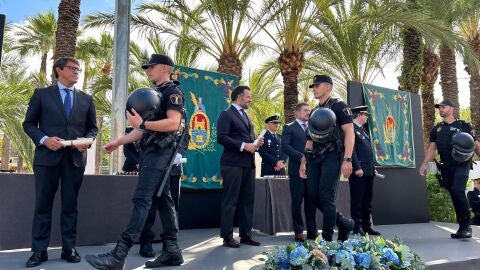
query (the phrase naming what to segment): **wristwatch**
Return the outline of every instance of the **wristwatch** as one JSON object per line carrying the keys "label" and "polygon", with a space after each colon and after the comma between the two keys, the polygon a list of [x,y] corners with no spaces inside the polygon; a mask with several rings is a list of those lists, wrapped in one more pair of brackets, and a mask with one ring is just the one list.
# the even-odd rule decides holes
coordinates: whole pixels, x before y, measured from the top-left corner
{"label": "wristwatch", "polygon": [[344,161],[348,162],[352,162],[352,158],[350,157],[344,157],[343,160]]}
{"label": "wristwatch", "polygon": [[146,129],[145,124],[145,120],[142,120],[141,124],[139,126],[140,129],[145,130]]}

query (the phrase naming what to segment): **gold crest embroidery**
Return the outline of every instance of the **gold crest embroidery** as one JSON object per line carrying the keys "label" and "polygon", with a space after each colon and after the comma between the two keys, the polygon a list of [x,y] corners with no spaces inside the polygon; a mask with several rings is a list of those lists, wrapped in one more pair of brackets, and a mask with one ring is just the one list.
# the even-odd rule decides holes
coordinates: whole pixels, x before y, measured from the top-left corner
{"label": "gold crest embroidery", "polygon": [[351,108],[346,107],[348,108],[344,108],[343,111],[347,116],[351,116],[352,114],[351,110],[349,109]]}
{"label": "gold crest embroidery", "polygon": [[181,95],[177,94],[173,94],[169,96],[169,98],[172,104],[177,105],[181,105],[183,102],[183,97]]}

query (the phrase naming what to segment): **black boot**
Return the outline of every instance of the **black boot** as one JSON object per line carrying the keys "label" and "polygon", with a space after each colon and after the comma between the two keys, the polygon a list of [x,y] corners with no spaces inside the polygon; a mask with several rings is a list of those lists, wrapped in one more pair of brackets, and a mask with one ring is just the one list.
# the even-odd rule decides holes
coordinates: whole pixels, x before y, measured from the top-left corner
{"label": "black boot", "polygon": [[322,229],[322,234],[321,234],[323,239],[326,241],[330,242],[333,241],[333,229],[331,232],[324,229]]}
{"label": "black boot", "polygon": [[155,251],[153,250],[152,243],[149,241],[145,242],[140,244],[139,254],[143,257],[147,258],[151,258],[155,257]]}
{"label": "black boot", "polygon": [[120,240],[117,243],[115,247],[111,252],[103,254],[95,255],[86,255],[85,260],[92,266],[97,269],[106,270],[123,270],[125,265],[125,258],[127,257],[130,247],[124,242]]}
{"label": "black boot", "polygon": [[453,234],[451,234],[451,238],[455,239],[459,239],[472,238],[472,229],[470,225],[463,224],[462,226],[461,224],[457,232]]}
{"label": "black boot", "polygon": [[354,228],[352,232],[352,233],[356,235],[365,236],[365,233],[359,225],[355,224]]}
{"label": "black boot", "polygon": [[184,261],[176,240],[168,240],[164,239],[164,248],[162,251],[161,255],[154,260],[155,261],[148,261],[145,263],[145,267],[150,268],[154,268],[166,266],[176,266],[181,265]]}
{"label": "black boot", "polygon": [[338,241],[342,242],[348,240],[350,232],[354,229],[355,224],[353,220],[345,217],[341,214],[337,213],[336,223],[338,230]]}

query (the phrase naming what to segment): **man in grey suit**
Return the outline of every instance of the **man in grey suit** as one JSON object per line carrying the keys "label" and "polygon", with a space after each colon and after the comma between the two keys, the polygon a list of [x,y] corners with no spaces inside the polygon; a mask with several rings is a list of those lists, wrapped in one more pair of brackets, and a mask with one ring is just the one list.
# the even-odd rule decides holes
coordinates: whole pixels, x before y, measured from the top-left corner
{"label": "man in grey suit", "polygon": [[96,123],[96,111],[91,96],[78,90],[74,86],[78,79],[81,69],[77,60],[68,56],[57,60],[53,66],[57,83],[49,87],[36,89],[31,97],[23,125],[24,131],[33,141],[36,146],[33,164],[35,179],[36,200],[32,231],[32,250],[33,254],[26,263],[26,267],[35,267],[48,259],[47,250],[50,238],[52,209],[54,198],[60,181],[62,209],[61,216],[62,250],[61,258],[72,263],[78,263],[81,259],[75,248],[77,216],[77,197],[83,178],[86,162],[86,150],[89,145],[80,145],[65,147],[61,141],[82,138],[95,138],[98,130]]}
{"label": "man in grey suit", "polygon": [[306,138],[306,129],[310,111],[309,105],[305,103],[300,103],[295,106],[295,121],[284,126],[281,144],[283,153],[287,154],[289,158],[288,167],[289,180],[291,197],[291,209],[295,235],[293,240],[304,242],[304,237],[303,233],[304,229],[301,206],[303,200],[307,229],[307,239],[315,239],[318,235],[317,228],[315,219],[316,209],[315,205],[309,200],[307,189],[307,180],[299,177],[299,169],[301,160],[305,148]]}
{"label": "man in grey suit", "polygon": [[[241,247],[239,243],[256,246],[260,246],[259,242],[255,241],[251,233],[255,187],[255,174],[254,155],[258,147],[263,144],[263,138],[259,138],[258,144],[254,145],[254,127],[244,110],[247,109],[252,101],[252,95],[248,86],[237,86],[232,92],[231,96],[232,104],[229,108],[221,113],[217,121],[217,137],[218,143],[224,147],[220,162],[223,181],[223,190],[221,208],[221,236],[224,240],[222,245],[235,248]],[[237,206],[239,209],[239,223],[240,243],[233,238],[233,224]]]}

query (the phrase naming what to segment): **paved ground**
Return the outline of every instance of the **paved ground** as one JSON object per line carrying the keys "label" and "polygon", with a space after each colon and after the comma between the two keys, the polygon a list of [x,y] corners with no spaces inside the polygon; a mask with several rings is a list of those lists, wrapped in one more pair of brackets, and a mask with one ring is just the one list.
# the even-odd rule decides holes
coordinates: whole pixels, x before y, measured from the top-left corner
{"label": "paved ground", "polygon": [[[474,225],[474,238],[469,240],[454,240],[449,237],[450,233],[456,231],[458,225],[443,223],[427,223],[423,224],[388,225],[375,227],[388,238],[398,236],[408,245],[418,252],[429,266],[429,269],[479,269],[480,261],[480,227]],[[258,260],[262,251],[276,245],[292,243],[293,233],[278,234],[274,236],[258,234],[254,237],[263,244],[259,247],[243,246],[238,249],[227,248],[222,246],[222,239],[218,237],[218,229],[206,229],[202,230],[189,230],[181,231],[179,237],[185,260],[184,264],[179,267],[161,268],[166,269],[218,270],[261,269],[262,262]],[[69,270],[92,269],[84,260],[77,264],[70,264],[60,260],[60,248],[53,248],[48,251],[50,260],[33,269],[56,270]],[[25,262],[31,253],[28,249],[19,250],[0,251],[0,269],[24,269]],[[138,246],[134,246],[128,256],[126,269],[142,269],[146,260],[138,255]],[[114,245],[110,244],[102,246],[83,246],[77,248],[82,257],[87,254],[96,254],[109,251]],[[154,244],[155,250],[160,251],[162,243]],[[463,265],[452,265],[462,260]]]}

